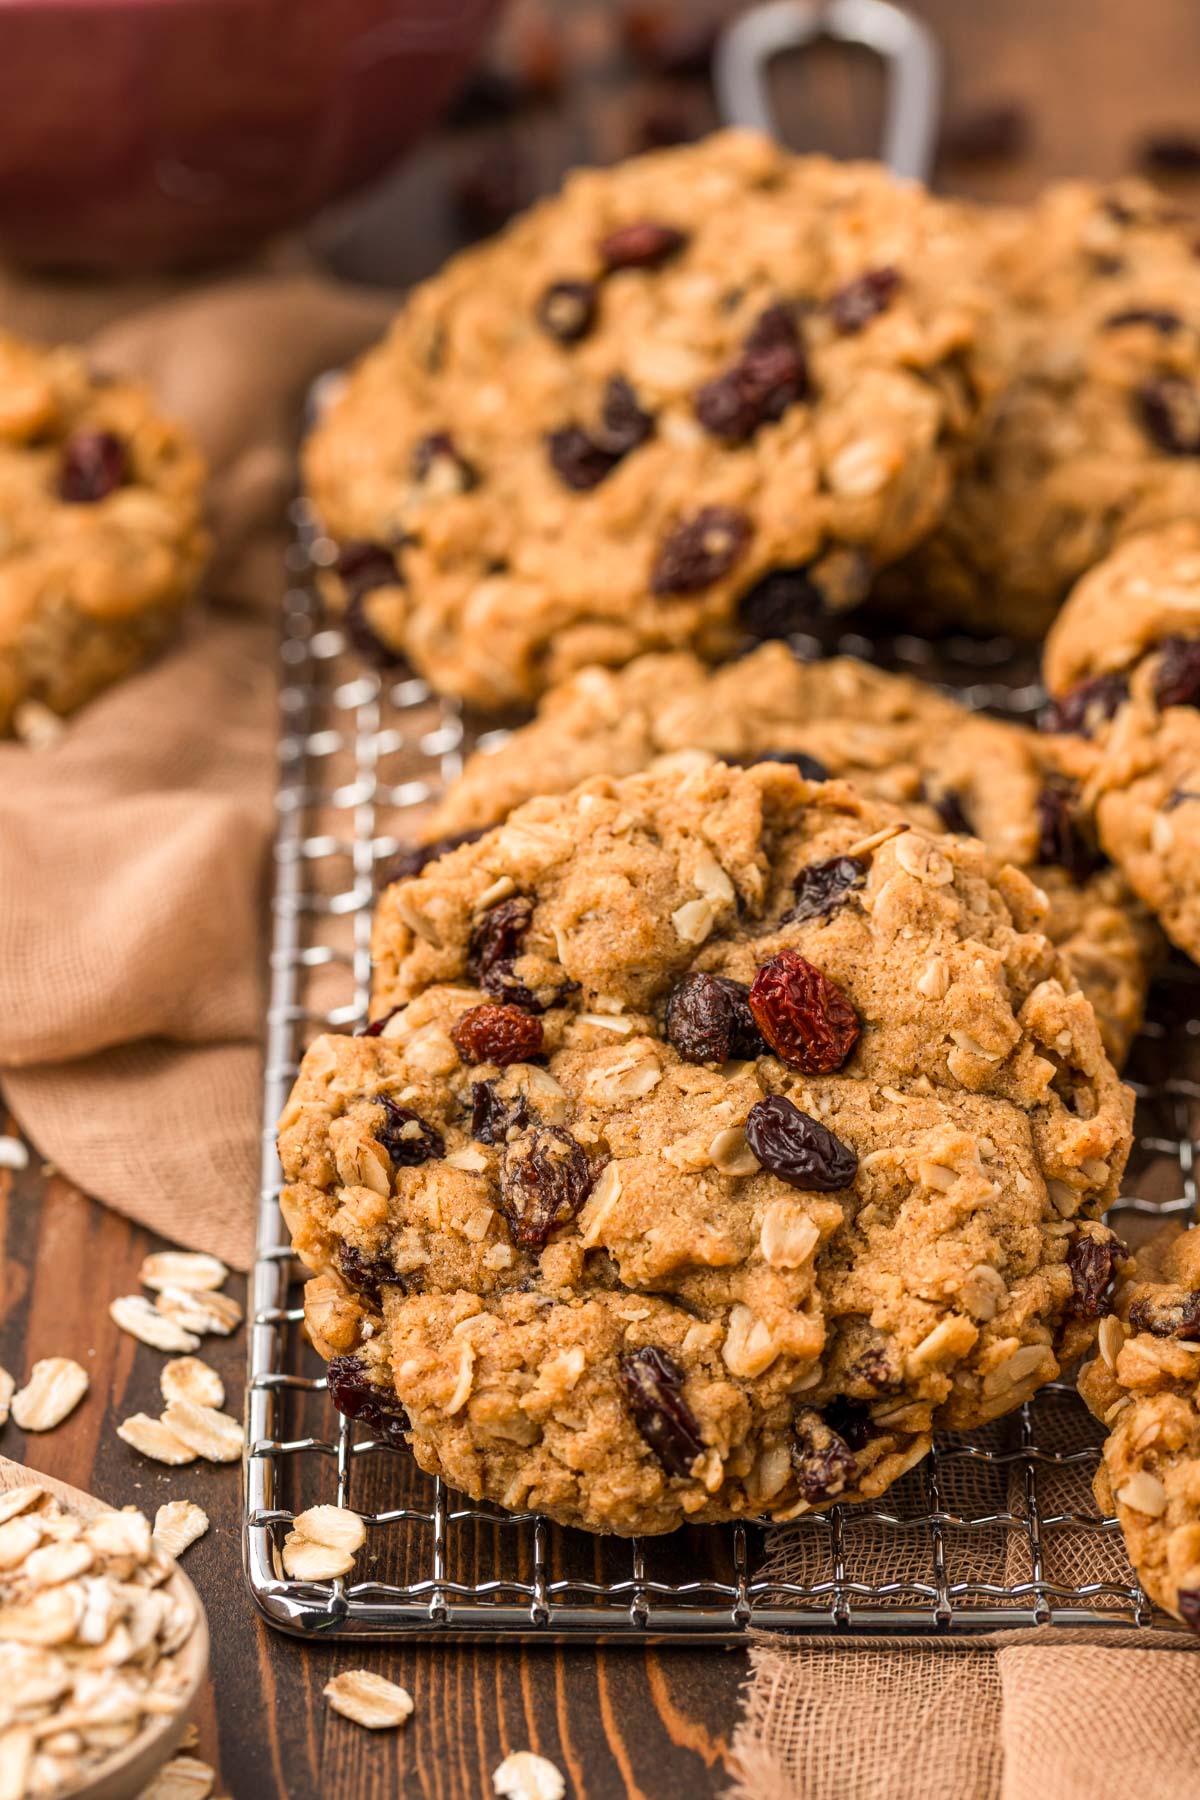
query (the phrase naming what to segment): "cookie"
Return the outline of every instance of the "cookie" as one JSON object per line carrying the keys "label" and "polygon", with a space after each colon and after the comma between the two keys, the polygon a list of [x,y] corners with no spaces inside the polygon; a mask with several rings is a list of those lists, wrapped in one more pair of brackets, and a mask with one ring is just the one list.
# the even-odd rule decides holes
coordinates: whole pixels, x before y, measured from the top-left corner
{"label": "cookie", "polygon": [[1143,902],[1157,915],[1169,937],[1194,959],[1200,960],[1200,523],[1183,522],[1129,539],[1075,587],[1046,643],[1045,678],[1055,702],[1047,722],[1075,736],[1089,776],[1083,791],[1084,803],[1093,809],[1100,841]]}
{"label": "cookie", "polygon": [[1200,266],[1194,252],[1196,226],[1147,185],[1128,181],[1106,189],[1075,182],[1052,188],[1025,218],[1006,213],[988,226],[986,271],[1001,301],[990,316],[982,354],[990,357],[999,394],[960,474],[942,522],[912,556],[880,579],[879,596],[892,610],[925,611],[968,628],[1036,639],[1043,634],[1072,584],[1129,532],[1200,513]]}
{"label": "cookie", "polygon": [[1176,1225],[1151,1242],[1138,1256],[1135,1271],[1118,1288],[1116,1314],[1101,1324],[1098,1355],[1080,1372],[1079,1389],[1092,1412],[1111,1428],[1093,1486],[1101,1511],[1119,1519],[1131,1561],[1148,1596],[1194,1630],[1200,1632],[1200,1227],[1181,1232]]}
{"label": "cookie", "polygon": [[534,208],[494,241],[460,256],[411,296],[384,342],[360,363],[315,429],[304,455],[308,489],[329,535],[327,593],[359,647],[403,655],[439,690],[490,707],[526,701],[584,664],[619,665],[645,650],[687,647],[719,656],[748,628],[768,634],[781,609],[848,604],[865,595],[873,568],[900,556],[933,528],[947,499],[953,462],[980,405],[969,358],[984,300],[974,273],[974,235],[960,212],[874,166],[795,157],[753,133],[725,132],[693,145],[571,175],[561,195]]}
{"label": "cookie", "polygon": [[1103,1054],[1093,1013],[1042,932],[1037,890],[974,841],[913,829],[842,782],[811,783],[775,762],[744,770],[715,764],[586,783],[517,808],[503,825],[387,890],[376,918],[377,1005],[370,1036],[320,1039],[307,1054],[280,1127],[285,1212],[297,1252],[311,1269],[308,1322],[344,1406],[369,1418],[404,1416],[418,1463],[469,1494],[597,1530],[632,1533],[877,1495],[927,1449],[934,1424],[962,1429],[1010,1410],[1084,1348],[1096,1326],[1078,1271],[1112,1250],[1098,1213],[1113,1199],[1130,1142],[1128,1097]]}
{"label": "cookie", "polygon": [[145,660],[165,640],[197,582],[209,547],[200,514],[204,470],[200,456],[183,430],[164,419],[141,387],[93,374],[77,349],[41,348],[0,332],[0,733],[11,729],[22,702],[33,701],[65,714]]}
{"label": "cookie", "polygon": [[[472,756],[425,826],[426,845],[491,825],[538,792],[563,792],[592,774],[625,775],[694,749],[734,762],[753,761],[775,751],[800,760],[806,772],[844,777],[930,830],[973,830],[1001,858],[1026,869],[1048,897],[1047,934],[1065,952],[1098,1017],[1108,1052],[1120,1064],[1142,1019],[1148,984],[1163,949],[1158,931],[1117,870],[1101,861],[1072,800],[1081,772],[1073,766],[1075,746],[1050,744],[1035,731],[974,713],[926,684],[883,672],[850,657],[803,663],[779,643],[763,645],[739,662],[711,670],[689,653],[647,655],[620,671],[586,670],[544,697],[534,722],[512,734],[494,750]],[[399,866],[411,869],[428,850],[402,854]]]}

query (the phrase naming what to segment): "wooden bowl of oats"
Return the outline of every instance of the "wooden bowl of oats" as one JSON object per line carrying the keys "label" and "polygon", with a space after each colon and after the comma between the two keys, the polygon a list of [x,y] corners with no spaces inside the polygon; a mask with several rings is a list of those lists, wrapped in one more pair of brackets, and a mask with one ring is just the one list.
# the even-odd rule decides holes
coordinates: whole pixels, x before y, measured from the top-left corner
{"label": "wooden bowl of oats", "polygon": [[152,1541],[149,1524],[139,1512],[119,1512],[74,1488],[0,1458],[0,1792],[75,1800],[130,1800],[149,1784],[179,1748],[208,1663],[208,1632],[203,1608],[191,1583]]}

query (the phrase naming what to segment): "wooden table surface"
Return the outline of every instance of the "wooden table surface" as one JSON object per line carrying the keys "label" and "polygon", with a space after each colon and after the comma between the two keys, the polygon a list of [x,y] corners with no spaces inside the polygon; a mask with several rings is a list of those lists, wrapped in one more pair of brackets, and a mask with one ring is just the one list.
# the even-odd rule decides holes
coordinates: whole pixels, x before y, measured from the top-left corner
{"label": "wooden table surface", "polygon": [[[134,1501],[151,1513],[164,1498],[187,1494],[208,1510],[212,1530],[185,1558],[208,1609],[213,1639],[212,1685],[199,1717],[200,1753],[220,1770],[216,1792],[245,1800],[369,1800],[397,1794],[467,1800],[491,1794],[490,1772],[511,1749],[534,1748],[557,1762],[577,1800],[634,1794],[653,1800],[693,1800],[721,1792],[746,1656],[721,1650],[386,1647],[299,1645],[270,1632],[253,1614],[240,1575],[238,1474],[201,1464],[174,1473],[141,1461],[114,1436],[117,1423],[135,1409],[158,1410],[159,1355],[118,1332],[106,1315],[112,1296],[137,1291],[137,1266],[157,1242],[40,1167],[35,1149],[27,1171],[0,1177],[0,1365],[21,1376],[40,1355],[72,1355],[92,1372],[92,1391],[71,1419],[54,1432],[24,1439],[11,1423],[3,1430],[3,1452],[119,1504]],[[1016,111],[1024,147],[998,158],[944,157],[938,185],[990,197],[1024,197],[1051,174],[1112,175],[1135,166],[1140,141],[1161,132],[1200,134],[1200,6],[1189,0],[999,0],[913,0],[946,46],[949,116],[977,132],[982,110]],[[704,85],[634,73],[616,48],[615,6],[574,1],[549,8],[560,25],[567,79],[561,95],[501,122],[442,134],[374,202],[332,222],[317,238],[342,269],[396,282],[423,273],[453,241],[451,193],[479,212],[481,171],[498,168],[522,200],[573,158],[618,156],[675,115],[702,129],[711,116]],[[830,60],[786,88],[789,137],[799,145],[825,144],[842,153],[869,151],[875,87],[869,71]],[[416,1699],[415,1715],[404,1733],[370,1735],[326,1712],[320,1687],[339,1668],[366,1665],[404,1683]],[[234,1409],[242,1387],[243,1335],[205,1345],[226,1380]],[[484,188],[483,208],[505,201]]]}

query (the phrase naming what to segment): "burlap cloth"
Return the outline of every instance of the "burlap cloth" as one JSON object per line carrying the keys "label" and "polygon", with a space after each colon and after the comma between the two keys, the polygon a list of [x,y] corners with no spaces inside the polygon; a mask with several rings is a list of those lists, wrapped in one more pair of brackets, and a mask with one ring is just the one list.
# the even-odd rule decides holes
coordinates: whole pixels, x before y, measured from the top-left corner
{"label": "burlap cloth", "polygon": [[179,1243],[215,1252],[237,1268],[250,1262],[258,1173],[265,866],[272,824],[275,767],[274,612],[281,592],[284,512],[294,479],[294,444],[304,393],[316,372],[345,360],[377,333],[390,307],[385,296],[342,289],[301,274],[268,274],[217,283],[129,311],[129,294],[113,289],[0,282],[0,321],[47,338],[88,337],[98,364],[148,377],[169,409],[192,424],[210,459],[217,556],[207,588],[177,649],[82,710],[50,749],[0,742],[0,1083],[9,1108],[38,1151],[85,1191]]}
{"label": "burlap cloth", "polygon": [[[46,337],[90,337],[98,362],[150,378],[166,405],[194,426],[212,461],[211,509],[219,548],[212,578],[178,648],[83,710],[49,750],[0,743],[0,1072],[5,1100],[39,1152],[90,1194],[180,1243],[214,1251],[239,1268],[250,1260],[258,1164],[266,870],[275,772],[274,613],[281,589],[285,507],[293,482],[297,419],[312,375],[344,360],[378,332],[390,302],[279,270],[170,298],[100,289],[0,282],[0,321]],[[1200,1663],[1162,1633],[1139,1634],[1137,1650],[1119,1641],[1077,1644],[1057,1632],[952,1649],[880,1642],[842,1646],[758,1639],[731,1752],[732,1800],[1089,1800],[1108,1795],[1190,1800],[1200,1792]],[[846,1534],[851,1578],[874,1582],[929,1578],[929,1535],[858,1526]],[[1020,1532],[985,1529],[947,1538],[948,1579],[1028,1580]],[[950,1463],[943,1472],[942,1505],[963,1515],[1022,1507],[1021,1474],[1005,1464]],[[1058,1582],[1127,1581],[1118,1542],[1099,1533],[1066,1529],[1047,1548],[1047,1576]],[[775,1535],[766,1573],[807,1583],[828,1576],[823,1539],[791,1527]],[[1043,1479],[1043,1508],[1057,1514],[1092,1511],[1085,1472],[1072,1465]],[[1047,1424],[1051,1447],[1071,1448],[1076,1424]]]}

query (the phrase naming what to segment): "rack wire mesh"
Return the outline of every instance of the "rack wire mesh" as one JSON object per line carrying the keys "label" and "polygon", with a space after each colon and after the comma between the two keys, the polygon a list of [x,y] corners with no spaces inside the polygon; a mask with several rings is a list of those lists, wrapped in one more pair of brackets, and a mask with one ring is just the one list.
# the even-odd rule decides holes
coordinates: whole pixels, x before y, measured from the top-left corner
{"label": "rack wire mesh", "polygon": [[[252,1281],[244,1532],[246,1574],[255,1600],[270,1621],[289,1632],[475,1638],[737,1642],[753,1627],[818,1637],[834,1634],[970,1637],[1000,1629],[1039,1626],[1133,1630],[1162,1621],[1135,1582],[1114,1520],[1099,1516],[1089,1490],[1101,1434],[1068,1384],[1052,1385],[1015,1415],[971,1436],[940,1438],[932,1455],[874,1505],[838,1506],[774,1532],[764,1526],[686,1528],[662,1540],[599,1539],[462,1499],[419,1471],[409,1454],[371,1440],[329,1405],[319,1359],[302,1338],[301,1281],[277,1204],[280,1176],[273,1131],[305,1044],[321,1030],[353,1030],[367,1015],[370,916],[380,870],[479,735],[461,712],[414,679],[367,673],[322,620],[306,564],[324,550],[321,539],[295,552],[282,632],[282,717],[258,1253]],[[1195,1200],[1195,1106],[1200,1097],[1200,983],[1191,965],[1173,967],[1157,990],[1131,1065],[1140,1129],[1118,1214],[1191,1214]],[[931,643],[911,636],[872,640],[844,631],[808,651],[838,649],[938,678],[972,704],[1027,715],[1039,699],[1029,671],[1005,644]],[[295,1513],[320,1500],[351,1506],[364,1516],[368,1539],[351,1579],[307,1584],[286,1577],[281,1560],[282,1537]]]}

